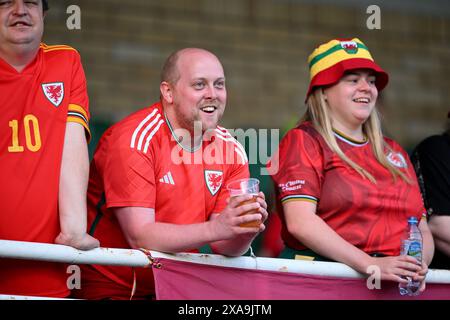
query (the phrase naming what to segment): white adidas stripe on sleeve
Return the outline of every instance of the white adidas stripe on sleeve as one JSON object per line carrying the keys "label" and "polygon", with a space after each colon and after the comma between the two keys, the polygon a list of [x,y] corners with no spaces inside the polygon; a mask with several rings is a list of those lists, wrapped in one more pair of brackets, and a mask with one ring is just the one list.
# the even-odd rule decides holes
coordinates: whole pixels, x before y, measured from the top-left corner
{"label": "white adidas stripe on sleeve", "polygon": [[137,148],[138,150],[142,150],[142,145],[145,137],[150,130],[158,121],[161,116],[159,113],[158,113],[156,117],[148,124],[141,134],[139,139]]}
{"label": "white adidas stripe on sleeve", "polygon": [[158,110],[156,109],[155,108],[151,114],[150,114],[143,120],[141,122],[138,126],[133,133],[130,145],[131,148],[135,148],[135,142],[137,135],[142,128],[145,124],[148,121],[153,117]]}
{"label": "white adidas stripe on sleeve", "polygon": [[145,154],[148,150],[149,144],[152,138],[159,129],[164,122],[165,121],[161,119],[161,115],[156,108],[150,114],[141,121],[134,131],[131,140],[130,147],[135,148],[141,152],[144,144],[144,150]]}
{"label": "white adidas stripe on sleeve", "polygon": [[156,127],[154,129],[147,138],[146,141],[144,148],[144,153],[147,153],[150,142],[152,138],[159,129],[164,122],[163,120],[160,120]]}

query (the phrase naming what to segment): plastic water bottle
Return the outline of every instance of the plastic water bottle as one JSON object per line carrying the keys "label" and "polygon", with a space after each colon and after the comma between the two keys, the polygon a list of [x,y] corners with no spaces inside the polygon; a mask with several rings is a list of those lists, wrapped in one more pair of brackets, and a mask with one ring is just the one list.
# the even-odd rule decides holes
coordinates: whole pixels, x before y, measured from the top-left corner
{"label": "plastic water bottle", "polygon": [[[418,227],[418,221],[416,217],[409,217],[408,220],[408,227],[404,237],[402,240],[401,249],[401,255],[408,255],[414,257],[421,265],[422,259],[422,254],[423,242],[421,233]],[[410,276],[405,278],[409,281],[406,284],[402,283],[399,284],[399,291],[401,295],[415,296],[419,294],[420,281],[414,281]]]}

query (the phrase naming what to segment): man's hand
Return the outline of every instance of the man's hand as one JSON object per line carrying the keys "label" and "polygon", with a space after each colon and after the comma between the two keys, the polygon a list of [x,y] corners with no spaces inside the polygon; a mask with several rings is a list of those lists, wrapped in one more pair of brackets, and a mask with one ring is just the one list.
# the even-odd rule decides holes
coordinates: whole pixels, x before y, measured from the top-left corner
{"label": "man's hand", "polygon": [[[208,231],[212,233],[209,236],[220,240],[210,243],[214,252],[228,256],[240,256],[246,252],[254,238],[261,232],[265,230],[264,223],[268,216],[264,193],[260,192],[256,202],[252,202],[242,205],[242,202],[249,201],[255,195],[244,195],[235,197],[228,199],[228,206],[219,214],[213,214],[209,222]],[[254,221],[262,221],[258,227],[242,227],[239,225]],[[245,214],[250,211],[256,212],[254,213]]]}
{"label": "man's hand", "polygon": [[[264,194],[260,192],[257,197],[257,201],[241,205],[241,203],[252,199],[253,195],[245,195],[229,198],[227,207],[212,220],[212,231],[219,239],[231,239],[238,236],[242,236],[246,235],[252,237],[258,233],[263,231],[265,228],[264,222],[267,220],[268,214],[266,209],[267,207]],[[252,227],[242,227],[239,225],[256,221],[262,221],[258,228]],[[250,211],[257,211],[254,213],[245,214]]]}
{"label": "man's hand", "polygon": [[88,234],[86,233],[78,235],[72,235],[60,233],[55,239],[55,243],[58,244],[70,246],[80,250],[90,250],[100,246],[100,245],[99,241]]}
{"label": "man's hand", "polygon": [[267,220],[268,216],[267,208],[267,204],[265,200],[265,195],[263,192],[259,192],[257,199],[257,201],[260,205],[261,207],[259,212],[262,214],[261,225],[262,226],[264,226],[264,228],[261,230],[259,231],[261,232],[265,229],[264,223]]}

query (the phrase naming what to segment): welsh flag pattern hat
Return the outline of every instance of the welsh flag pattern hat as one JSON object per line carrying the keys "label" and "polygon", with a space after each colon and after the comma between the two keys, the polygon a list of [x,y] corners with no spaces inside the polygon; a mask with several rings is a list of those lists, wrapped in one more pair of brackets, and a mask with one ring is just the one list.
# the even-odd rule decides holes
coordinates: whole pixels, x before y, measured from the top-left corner
{"label": "welsh flag pattern hat", "polygon": [[369,69],[374,71],[376,76],[376,86],[379,92],[388,84],[388,74],[380,67],[376,64],[368,49],[362,41],[357,38],[350,39],[334,39],[316,48],[309,57],[308,61],[310,73],[310,83],[306,98],[306,100],[316,87],[332,85],[339,81],[346,71],[357,69]]}

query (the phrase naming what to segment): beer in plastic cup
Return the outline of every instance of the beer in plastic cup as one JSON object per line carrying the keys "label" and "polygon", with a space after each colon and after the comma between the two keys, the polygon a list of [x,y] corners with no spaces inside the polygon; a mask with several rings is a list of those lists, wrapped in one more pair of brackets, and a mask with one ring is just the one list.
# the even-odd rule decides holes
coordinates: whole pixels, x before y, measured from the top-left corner
{"label": "beer in plastic cup", "polygon": [[[231,181],[227,186],[227,188],[230,193],[230,197],[232,198],[243,195],[249,194],[253,196],[252,198],[246,201],[241,202],[238,206],[240,206],[251,203],[256,202],[259,191],[259,180],[254,178],[249,178],[247,179],[242,179]],[[246,227],[259,228],[260,224],[261,224],[261,220],[251,221],[246,223],[240,224],[240,227]],[[251,214],[258,213],[257,209],[251,210],[243,213],[242,215],[247,214]]]}

